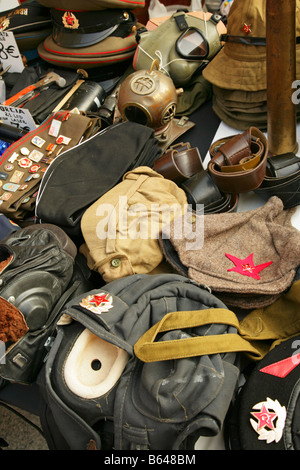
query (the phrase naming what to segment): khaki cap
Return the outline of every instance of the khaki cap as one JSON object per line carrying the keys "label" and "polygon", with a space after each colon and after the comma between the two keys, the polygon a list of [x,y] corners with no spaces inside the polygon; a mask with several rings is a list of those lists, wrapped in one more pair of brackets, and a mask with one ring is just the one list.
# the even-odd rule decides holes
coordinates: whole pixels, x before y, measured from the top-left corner
{"label": "khaki cap", "polygon": [[[267,89],[266,68],[266,49],[265,45],[253,45],[230,42],[225,42],[224,47],[212,60],[203,71],[204,77],[213,84],[225,89],[232,89],[254,91]],[[255,38],[266,38],[266,0],[235,0],[228,14],[227,32],[228,36],[242,36],[246,39]],[[296,36],[300,36],[300,0],[296,0]],[[296,60],[297,78],[300,78],[300,44],[296,45]]]}

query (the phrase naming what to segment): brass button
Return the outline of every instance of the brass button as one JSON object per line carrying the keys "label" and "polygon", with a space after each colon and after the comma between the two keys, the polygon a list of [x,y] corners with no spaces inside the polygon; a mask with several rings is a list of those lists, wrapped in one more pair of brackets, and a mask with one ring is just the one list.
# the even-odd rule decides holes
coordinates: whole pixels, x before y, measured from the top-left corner
{"label": "brass button", "polygon": [[111,261],[111,265],[114,269],[115,268],[119,267],[121,263],[120,259],[116,258],[114,259],[112,259]]}

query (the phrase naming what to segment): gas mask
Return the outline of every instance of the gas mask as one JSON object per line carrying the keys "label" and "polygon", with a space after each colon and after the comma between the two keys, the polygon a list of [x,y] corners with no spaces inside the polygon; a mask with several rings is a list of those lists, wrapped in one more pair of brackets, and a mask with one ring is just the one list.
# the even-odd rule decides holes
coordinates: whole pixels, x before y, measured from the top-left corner
{"label": "gas mask", "polygon": [[[133,65],[136,70],[148,68],[153,60],[159,59],[159,70],[169,76],[173,81],[176,86],[183,86],[188,84],[195,73],[202,70],[213,57],[218,53],[222,46],[220,38],[220,32],[222,28],[221,16],[216,14],[212,15],[209,19],[201,18],[193,13],[186,13],[182,11],[178,11],[169,18],[159,25],[153,30],[138,30],[137,37],[138,46],[133,61]],[[220,22],[221,28],[218,27]]]}

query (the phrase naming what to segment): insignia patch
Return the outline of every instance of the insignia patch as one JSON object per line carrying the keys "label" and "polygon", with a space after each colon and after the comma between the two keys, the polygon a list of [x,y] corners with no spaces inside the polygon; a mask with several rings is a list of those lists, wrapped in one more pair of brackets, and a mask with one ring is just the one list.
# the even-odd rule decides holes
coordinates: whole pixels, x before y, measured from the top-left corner
{"label": "insignia patch", "polygon": [[7,19],[3,20],[0,25],[0,31],[4,31],[5,30],[9,27],[10,23],[10,19],[8,17]]}
{"label": "insignia patch", "polygon": [[229,273],[229,271],[233,271],[246,276],[251,277],[255,279],[260,280],[259,272],[267,267],[273,263],[273,261],[272,261],[255,266],[253,262],[253,253],[248,256],[248,257],[244,259],[240,259],[232,255],[225,253],[225,256],[232,261],[235,265],[236,266],[232,268],[227,270]]}
{"label": "insignia patch", "polygon": [[285,406],[281,406],[278,400],[273,400],[267,397],[267,400],[259,403],[254,406],[251,415],[256,419],[250,418],[250,422],[253,428],[258,435],[258,439],[266,441],[267,444],[274,442],[278,443],[282,437],[285,424],[286,416],[286,410]]}
{"label": "insignia patch", "polygon": [[244,23],[243,28],[243,32],[246,34],[248,34],[252,32],[251,29],[251,25],[246,25],[248,24]]}
{"label": "insignia patch", "polygon": [[63,24],[66,28],[73,29],[78,29],[79,25],[79,21],[73,13],[71,12],[66,11],[63,16],[62,19]]}
{"label": "insignia patch", "polygon": [[81,301],[79,305],[95,313],[100,315],[100,314],[108,311],[113,307],[112,302],[113,301],[112,297],[108,294],[102,293],[98,293],[100,294],[89,295]]}

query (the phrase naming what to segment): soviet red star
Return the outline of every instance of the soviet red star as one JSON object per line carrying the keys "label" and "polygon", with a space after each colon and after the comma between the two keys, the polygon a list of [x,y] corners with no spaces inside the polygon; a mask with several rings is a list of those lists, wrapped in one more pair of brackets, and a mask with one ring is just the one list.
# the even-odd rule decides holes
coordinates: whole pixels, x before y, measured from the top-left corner
{"label": "soviet red star", "polygon": [[74,22],[74,19],[69,12],[67,12],[66,19],[68,25],[73,26]]}
{"label": "soviet red star", "polygon": [[251,412],[251,413],[258,421],[258,430],[266,426],[272,430],[274,427],[273,421],[277,416],[277,414],[269,411],[263,403],[263,405],[260,412]]}
{"label": "soviet red star", "polygon": [[244,33],[247,34],[251,33],[252,32],[251,29],[251,25],[246,25],[248,24],[244,23],[243,28]]}
{"label": "soviet red star", "polygon": [[106,294],[101,295],[97,295],[97,294],[93,296],[93,297],[90,301],[90,303],[95,304],[97,306],[101,305],[104,302],[109,302],[108,298],[107,300],[106,298]]}
{"label": "soviet red star", "polygon": [[228,271],[233,271],[241,274],[247,276],[251,277],[255,279],[260,280],[259,272],[267,267],[273,263],[273,261],[272,261],[255,266],[253,260],[253,253],[248,256],[248,257],[244,259],[240,259],[232,255],[225,253],[225,256],[232,261],[235,265],[236,266],[232,268],[227,270]]}

